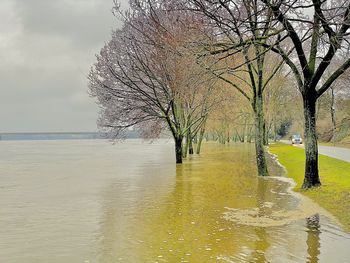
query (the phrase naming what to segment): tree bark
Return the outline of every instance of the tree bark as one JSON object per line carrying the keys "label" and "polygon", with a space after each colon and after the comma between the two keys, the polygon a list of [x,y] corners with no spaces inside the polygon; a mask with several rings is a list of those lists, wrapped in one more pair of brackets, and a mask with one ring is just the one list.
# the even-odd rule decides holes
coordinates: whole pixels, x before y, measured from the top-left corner
{"label": "tree bark", "polygon": [[185,136],[186,141],[185,139],[184,145],[182,151],[182,156],[183,158],[187,158],[188,148],[189,150],[189,144],[188,135]]}
{"label": "tree bark", "polygon": [[252,142],[252,136],[253,138],[252,133],[252,127],[249,127],[247,137],[247,142],[250,143]]}
{"label": "tree bark", "polygon": [[273,126],[274,134],[273,132],[274,136],[274,142],[278,141],[277,140],[277,129],[276,120],[273,120]]}
{"label": "tree bark", "polygon": [[266,176],[268,175],[267,164],[265,155],[264,142],[264,122],[263,104],[263,100],[262,96],[257,96],[254,105],[253,103],[253,107],[255,115],[255,141],[256,157],[258,173],[259,176]]}
{"label": "tree bark", "polygon": [[263,125],[263,145],[268,145],[268,129],[266,127],[266,123],[264,120]]}
{"label": "tree bark", "polygon": [[317,97],[315,96],[305,95],[303,99],[305,128],[304,126],[305,136],[305,151],[306,157],[305,170],[305,174],[304,181],[302,187],[304,189],[320,186],[321,185],[319,177],[318,164],[318,149],[316,129],[316,105]]}
{"label": "tree bark", "polygon": [[334,88],[332,87],[330,88],[331,94],[331,111],[332,129],[332,136],[331,140],[333,144],[335,144],[336,138],[336,114],[335,103],[335,99]]}
{"label": "tree bark", "polygon": [[193,141],[191,129],[188,129],[187,133],[186,134],[186,143],[185,148],[183,152],[183,156],[184,158],[187,157],[187,152],[190,155],[192,155],[194,151],[193,150]]}
{"label": "tree bark", "polygon": [[189,147],[188,151],[189,155],[193,155],[194,153],[193,144],[193,140],[191,134],[189,136]]}
{"label": "tree bark", "polygon": [[201,150],[201,147],[205,131],[206,130],[202,127],[200,130],[199,134],[198,143],[196,149],[196,153],[199,154],[200,154]]}
{"label": "tree bark", "polygon": [[183,139],[181,136],[173,139],[175,139],[175,151],[176,159],[176,163],[182,163],[182,143]]}

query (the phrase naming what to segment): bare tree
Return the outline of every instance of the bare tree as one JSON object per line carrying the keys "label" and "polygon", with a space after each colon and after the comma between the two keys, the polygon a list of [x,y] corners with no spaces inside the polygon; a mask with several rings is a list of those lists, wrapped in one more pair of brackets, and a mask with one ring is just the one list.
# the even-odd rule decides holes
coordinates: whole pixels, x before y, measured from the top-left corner
{"label": "bare tree", "polygon": [[[296,79],[298,87],[303,99],[305,135],[305,143],[306,161],[304,182],[302,188],[308,188],[321,185],[319,176],[318,165],[318,149],[316,131],[316,103],[319,97],[331,87],[332,83],[350,67],[350,58],[344,57],[341,65],[335,68],[326,79],[324,74],[335,59],[339,55],[348,48],[348,40],[350,21],[350,1],[346,0],[333,1],[309,0],[279,0],[275,1],[267,0],[261,0],[269,9],[273,13],[274,17],[279,23],[284,32],[280,34],[279,41],[274,45],[269,46],[265,43],[261,43],[281,56],[292,71]],[[291,45],[294,56],[289,55],[291,50],[287,47]]]}
{"label": "bare tree", "polygon": [[[259,95],[261,91],[259,81],[263,78],[264,54],[271,51],[279,55],[284,63],[288,65],[294,75],[303,100],[304,117],[306,162],[303,189],[321,185],[318,170],[318,153],[316,129],[316,104],[319,97],[330,88],[334,81],[350,67],[350,58],[346,55],[349,48],[350,6],[350,0],[329,1],[313,0],[238,0],[216,1],[192,0],[193,5],[213,21],[220,30],[217,34],[223,41],[219,41],[210,52],[210,54],[222,54],[224,50],[226,57],[242,52],[243,56],[250,55],[249,50],[253,49],[254,58],[249,57],[244,61],[250,78],[255,80],[248,84],[258,89],[253,89],[255,106],[259,106]],[[342,58],[342,63],[331,71],[327,78],[324,73],[337,58]],[[253,99],[233,80],[231,85],[236,87],[247,99]],[[225,81],[230,81],[223,73],[217,76]],[[255,62],[256,67],[252,68]]]}
{"label": "bare tree", "polygon": [[262,2],[251,0],[223,1],[219,0],[215,1],[207,0],[190,0],[191,4],[189,7],[200,13],[206,17],[213,28],[214,35],[212,44],[205,49],[203,57],[206,54],[216,57],[216,63],[206,66],[213,74],[223,81],[229,84],[241,94],[250,104],[254,114],[255,124],[255,145],[258,174],[263,176],[268,175],[264,146],[267,142],[265,134],[264,103],[263,94],[268,84],[276,73],[282,66],[283,60],[279,59],[278,63],[271,65],[269,71],[265,71],[266,56],[270,48],[260,44],[260,42],[268,44],[271,37],[277,34],[275,27],[276,22],[272,21],[272,13],[269,9],[265,8]]}
{"label": "bare tree", "polygon": [[[124,22],[123,28],[113,32],[112,38],[105,46],[97,57],[97,62],[92,68],[89,76],[91,96],[96,97],[101,109],[98,124],[114,138],[121,137],[126,130],[132,127],[142,130],[147,137],[158,137],[165,126],[169,129],[175,142],[176,163],[182,163],[182,145],[183,139],[189,129],[196,129],[204,122],[210,107],[205,107],[194,91],[200,87],[204,90],[208,87],[204,71],[198,67],[194,69],[192,59],[186,54],[188,43],[192,42],[191,35],[195,36],[197,20],[185,12],[171,12],[167,10],[173,9],[171,1],[159,1],[135,0],[130,2],[131,9],[124,13],[119,10],[119,6],[116,2],[115,12]],[[186,100],[189,93],[194,93],[193,98],[189,104]],[[188,70],[189,66],[192,70]]]}

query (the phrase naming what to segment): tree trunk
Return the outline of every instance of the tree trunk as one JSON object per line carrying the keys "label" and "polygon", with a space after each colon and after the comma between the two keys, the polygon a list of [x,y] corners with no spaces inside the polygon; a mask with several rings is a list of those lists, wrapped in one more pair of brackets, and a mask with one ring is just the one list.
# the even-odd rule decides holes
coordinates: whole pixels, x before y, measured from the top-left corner
{"label": "tree trunk", "polygon": [[186,138],[182,152],[182,157],[185,158],[187,157],[188,150],[189,148],[189,144],[188,135],[186,135]]}
{"label": "tree trunk", "polygon": [[225,144],[225,140],[226,142],[224,132],[223,130],[222,132],[220,132],[218,136],[219,136],[219,143],[224,144]]}
{"label": "tree trunk", "polygon": [[176,159],[176,163],[182,163],[182,143],[183,139],[182,137],[178,137],[176,138],[175,139],[175,149]]}
{"label": "tree trunk", "polygon": [[247,138],[247,142],[250,143],[252,142],[252,127],[249,127],[248,132]]}
{"label": "tree trunk", "polygon": [[201,150],[201,147],[205,131],[205,130],[206,129],[202,128],[201,127],[199,135],[198,142],[196,149],[196,153],[199,154],[200,154]]}
{"label": "tree trunk", "polygon": [[332,129],[332,136],[331,140],[333,144],[335,144],[336,138],[336,114],[335,103],[335,99],[334,88],[332,87],[330,88],[331,94],[331,111]]}
{"label": "tree trunk", "polygon": [[267,164],[265,154],[264,143],[263,145],[264,139],[264,122],[263,104],[263,100],[262,96],[257,96],[254,104],[253,107],[255,115],[255,141],[256,157],[258,173],[259,176],[266,176],[268,175]]}
{"label": "tree trunk", "polygon": [[274,136],[274,142],[278,141],[277,140],[277,129],[276,120],[273,120],[273,126],[274,134],[273,132]]}
{"label": "tree trunk", "polygon": [[188,136],[189,142],[189,147],[188,151],[189,155],[193,155],[194,152],[193,147],[193,141],[190,131],[189,133],[189,138]]}
{"label": "tree trunk", "polygon": [[268,145],[268,129],[266,127],[266,123],[264,120],[263,125],[263,145]]}
{"label": "tree trunk", "polygon": [[319,177],[318,164],[318,150],[316,130],[316,100],[317,102],[316,96],[310,96],[306,95],[303,99],[304,113],[304,118],[305,124],[304,128],[305,136],[305,151],[306,157],[305,170],[305,174],[304,181],[302,187],[304,189],[319,186],[321,185]]}

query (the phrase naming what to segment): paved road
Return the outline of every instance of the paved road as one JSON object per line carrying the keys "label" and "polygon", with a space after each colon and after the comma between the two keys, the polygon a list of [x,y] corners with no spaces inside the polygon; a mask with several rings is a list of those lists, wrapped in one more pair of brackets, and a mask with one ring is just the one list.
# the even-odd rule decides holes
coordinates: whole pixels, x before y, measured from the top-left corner
{"label": "paved road", "polygon": [[[349,162],[350,162],[350,149],[337,147],[329,146],[319,146],[319,154],[322,154],[331,157]],[[291,142],[286,140],[281,140],[281,142],[289,144],[291,144]],[[303,145],[293,145],[296,147],[303,147]]]}

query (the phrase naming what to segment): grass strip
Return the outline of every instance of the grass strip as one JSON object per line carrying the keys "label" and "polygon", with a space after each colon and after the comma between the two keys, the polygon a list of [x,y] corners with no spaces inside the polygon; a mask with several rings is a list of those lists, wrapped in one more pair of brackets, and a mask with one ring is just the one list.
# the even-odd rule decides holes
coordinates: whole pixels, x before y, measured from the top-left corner
{"label": "grass strip", "polygon": [[306,190],[301,189],[304,177],[305,165],[305,154],[304,149],[284,144],[274,144],[269,147],[271,153],[276,154],[280,163],[286,168],[289,177],[293,178],[297,184],[294,190],[300,192],[313,200],[333,214],[343,225],[346,230],[350,232],[350,163],[323,155],[319,155],[319,169],[322,186],[318,188]]}

